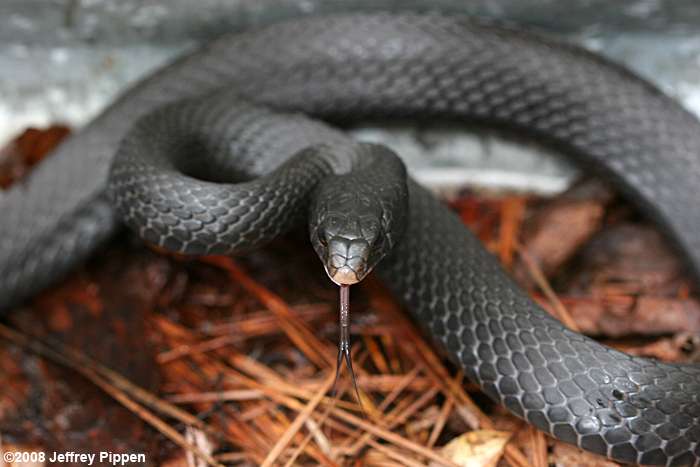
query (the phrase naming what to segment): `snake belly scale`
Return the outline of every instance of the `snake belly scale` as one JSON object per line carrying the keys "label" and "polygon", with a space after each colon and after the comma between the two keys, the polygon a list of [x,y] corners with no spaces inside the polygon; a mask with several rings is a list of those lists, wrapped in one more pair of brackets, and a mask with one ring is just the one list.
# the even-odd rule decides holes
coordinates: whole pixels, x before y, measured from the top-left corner
{"label": "snake belly scale", "polygon": [[[696,276],[700,268],[700,210],[696,203],[700,176],[700,123],[674,101],[625,70],[580,49],[509,29],[436,14],[358,14],[300,19],[224,38],[167,66],[133,88],[35,170],[28,182],[13,188],[0,199],[5,218],[0,228],[0,307],[7,309],[52,283],[93,252],[120,225],[112,201],[113,189],[132,187],[138,177],[155,182],[163,173],[133,170],[136,165],[115,166],[109,196],[106,190],[110,163],[132,124],[158,141],[158,107],[170,105],[171,124],[191,130],[197,148],[211,153],[223,172],[246,179],[252,193],[241,201],[250,217],[212,210],[195,220],[177,216],[192,198],[192,188],[163,184],[177,201],[150,212],[150,219],[134,214],[127,222],[133,226],[173,224],[177,246],[194,245],[192,253],[222,252],[215,234],[192,240],[203,224],[226,218],[245,232],[242,249],[266,240],[300,215],[291,201],[309,202],[308,194],[290,195],[295,182],[312,185],[331,173],[343,174],[383,149],[349,143],[338,131],[308,117],[346,123],[374,117],[440,119],[498,127],[550,144],[611,180],[668,234],[684,253]],[[700,367],[630,357],[564,328],[529,299],[448,209],[409,178],[405,233],[391,241],[391,249],[376,270],[413,316],[484,391],[515,414],[557,438],[624,462],[667,465],[700,465]],[[204,174],[201,189],[219,202],[229,199],[217,182],[217,174]],[[116,202],[122,215],[141,201],[137,190],[124,190],[134,196]],[[197,170],[182,158],[157,166],[163,171]],[[285,160],[300,151],[316,152],[319,146],[332,149],[324,157]],[[280,184],[260,195],[263,183],[276,172]],[[235,164],[225,161],[232,144],[238,151]],[[158,243],[159,237],[145,226],[141,235]],[[396,170],[389,161],[380,170]],[[120,151],[132,144],[127,137]]]}

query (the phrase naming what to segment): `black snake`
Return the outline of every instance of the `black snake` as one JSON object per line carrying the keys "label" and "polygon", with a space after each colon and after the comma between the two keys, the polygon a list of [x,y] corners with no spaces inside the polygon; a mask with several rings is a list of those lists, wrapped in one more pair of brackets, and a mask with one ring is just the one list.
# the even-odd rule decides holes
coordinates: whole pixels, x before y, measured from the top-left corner
{"label": "black snake", "polygon": [[[700,123],[674,101],[625,70],[580,49],[509,29],[441,15],[360,14],[302,19],[220,39],[162,69],[135,87],[34,171],[28,183],[16,186],[0,199],[0,306],[7,308],[57,280],[110,236],[117,226],[117,210],[146,240],[188,253],[232,253],[264,243],[307,215],[312,241],[331,276],[344,283],[361,278],[386,253],[376,269],[417,320],[485,392],[520,417],[557,438],[621,461],[647,464],[696,465],[700,464],[700,368],[630,357],[570,331],[535,305],[445,206],[411,180],[403,181],[404,169],[389,149],[349,141],[341,132],[301,114],[341,124],[374,117],[440,119],[505,128],[555,146],[609,178],[665,229],[686,255],[696,274],[700,269],[700,215],[696,191],[700,184]],[[118,156],[106,191],[109,168],[115,152]]]}

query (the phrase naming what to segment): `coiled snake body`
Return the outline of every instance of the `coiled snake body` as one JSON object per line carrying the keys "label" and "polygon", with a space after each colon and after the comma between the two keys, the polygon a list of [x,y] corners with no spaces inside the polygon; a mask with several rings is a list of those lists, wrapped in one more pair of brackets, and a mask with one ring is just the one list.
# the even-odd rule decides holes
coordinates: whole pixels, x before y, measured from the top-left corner
{"label": "coiled snake body", "polygon": [[[37,169],[27,184],[16,187],[0,199],[0,306],[7,308],[53,282],[100,245],[117,227],[116,209],[147,240],[188,253],[226,253],[252,247],[281,233],[314,206],[310,222],[312,241],[322,258],[329,248],[317,226],[332,230],[345,221],[315,197],[320,194],[379,213],[378,222],[359,220],[359,237],[341,239],[349,269],[375,266],[352,264],[354,248],[368,255],[389,252],[376,269],[417,320],[487,394],[530,423],[560,439],[622,461],[647,464],[692,465],[700,464],[700,368],[629,357],[564,328],[528,298],[445,206],[412,181],[396,182],[404,172],[388,149],[350,142],[338,131],[294,112],[343,123],[369,117],[414,117],[478,123],[506,128],[554,145],[608,177],[663,226],[686,255],[696,274],[700,268],[700,211],[696,202],[700,176],[700,123],[677,104],[635,76],[582,50],[519,32],[440,15],[376,14],[308,18],[224,38],[170,65],[135,87]],[[109,191],[105,190],[111,160],[116,152]],[[325,266],[331,275],[336,272],[330,258]],[[370,235],[375,243],[359,241],[361,235]],[[246,179],[242,186],[221,182]],[[357,184],[359,195],[348,191]]]}

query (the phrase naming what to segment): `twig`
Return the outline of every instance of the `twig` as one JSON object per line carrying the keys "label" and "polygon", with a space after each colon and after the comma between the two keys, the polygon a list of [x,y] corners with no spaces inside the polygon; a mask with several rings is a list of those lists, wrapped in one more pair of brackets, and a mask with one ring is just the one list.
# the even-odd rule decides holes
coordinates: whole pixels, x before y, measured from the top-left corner
{"label": "twig", "polygon": [[278,317],[279,325],[296,346],[313,362],[320,368],[335,366],[330,347],[321,343],[312,331],[302,322],[296,316],[293,310],[277,295],[273,293],[246,274],[230,257],[206,257],[201,260],[206,263],[223,269],[228,272],[231,278],[254,296],[274,314]]}
{"label": "twig", "polygon": [[546,278],[544,274],[539,267],[537,263],[522,245],[518,245],[518,251],[523,261],[527,268],[528,272],[553,306],[556,312],[556,316],[565,326],[574,331],[579,331],[578,326],[570,314],[567,309],[559,299]]}
{"label": "twig", "polygon": [[429,437],[427,444],[428,447],[433,447],[441,433],[446,423],[450,413],[453,409],[454,405],[454,400],[452,397],[448,397],[443,404],[440,410],[440,412]]}
{"label": "twig", "polygon": [[532,450],[532,463],[533,467],[548,467],[547,452],[547,444],[543,433],[538,430],[534,427],[528,426],[528,430],[530,435]]}
{"label": "twig", "polygon": [[513,196],[504,200],[501,206],[501,219],[499,237],[499,258],[504,267],[510,268],[516,246],[525,207],[526,198]]}
{"label": "twig", "polygon": [[268,467],[273,464],[292,439],[321,401],[332,386],[335,376],[331,373],[324,383],[322,387],[313,398],[306,405],[286,431],[280,438],[263,462],[261,467]]}

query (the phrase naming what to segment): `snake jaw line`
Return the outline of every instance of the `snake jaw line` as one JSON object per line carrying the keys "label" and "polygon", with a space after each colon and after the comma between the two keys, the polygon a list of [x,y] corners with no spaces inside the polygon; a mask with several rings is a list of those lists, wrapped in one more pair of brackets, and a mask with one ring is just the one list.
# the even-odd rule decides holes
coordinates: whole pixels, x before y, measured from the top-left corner
{"label": "snake jaw line", "polygon": [[356,273],[351,269],[347,267],[343,267],[338,269],[326,268],[325,269],[328,275],[332,282],[341,287],[346,287],[357,283],[360,281],[358,278]]}

